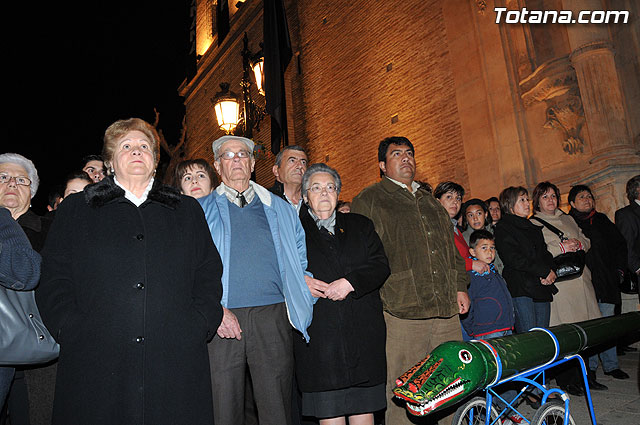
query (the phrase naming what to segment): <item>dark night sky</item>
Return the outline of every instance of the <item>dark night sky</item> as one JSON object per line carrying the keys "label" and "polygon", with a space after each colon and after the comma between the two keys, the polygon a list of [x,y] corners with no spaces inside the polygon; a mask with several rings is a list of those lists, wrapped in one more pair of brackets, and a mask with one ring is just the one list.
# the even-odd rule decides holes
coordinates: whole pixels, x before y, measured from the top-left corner
{"label": "dark night sky", "polygon": [[36,212],[42,213],[50,187],[63,179],[66,174],[79,168],[82,156],[101,152],[104,129],[115,120],[135,116],[153,123],[155,106],[160,112],[160,127],[171,145],[177,141],[184,108],[176,89],[185,77],[186,62],[189,45],[189,2],[185,0],[157,1],[112,0],[85,2],[76,1],[24,3],[3,7],[4,23],[2,31],[4,50],[3,69],[11,75],[5,79],[5,113],[1,152],[17,152],[34,161],[42,182],[33,203]]}

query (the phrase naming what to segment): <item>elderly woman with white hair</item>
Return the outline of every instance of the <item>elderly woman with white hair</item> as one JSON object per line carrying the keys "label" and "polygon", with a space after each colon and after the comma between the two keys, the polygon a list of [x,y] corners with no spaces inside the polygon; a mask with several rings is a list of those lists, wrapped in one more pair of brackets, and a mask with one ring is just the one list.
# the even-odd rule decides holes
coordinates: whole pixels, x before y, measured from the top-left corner
{"label": "elderly woman with white hair", "polygon": [[386,408],[386,390],[385,324],[379,290],[391,272],[383,246],[370,219],[358,214],[337,212],[336,206],[341,187],[340,177],[336,170],[319,162],[309,167],[302,178],[302,195],[309,209],[301,218],[306,237],[308,269],[320,283],[311,293],[318,298],[313,313],[313,319],[309,329],[310,343],[298,338],[294,340],[297,382],[302,393],[302,415],[317,417],[322,425],[348,423],[352,425],[374,425],[374,412]]}
{"label": "elderly woman with white hair", "polygon": [[43,253],[42,279],[36,296],[43,320],[60,344],[60,350],[52,424],[211,424],[213,420],[207,341],[213,336],[222,318],[220,301],[222,264],[208,231],[203,212],[195,199],[180,194],[177,189],[162,184],[154,177],[160,154],[158,134],[151,125],[137,117],[115,122],[105,130],[103,156],[110,175],[99,182],[86,187],[83,192],[69,195],[60,205]]}
{"label": "elderly woman with white hair", "polygon": [[[31,200],[36,194],[39,184],[38,172],[33,162],[27,158],[17,153],[5,153],[0,155],[0,206],[8,209],[12,217],[21,226],[35,251],[41,252],[52,220],[38,215],[30,208]],[[17,368],[11,390],[7,402],[11,411],[12,421],[16,423],[28,423],[30,418],[42,418],[44,422],[50,421],[53,403],[53,397],[55,381],[55,360],[50,364]]]}

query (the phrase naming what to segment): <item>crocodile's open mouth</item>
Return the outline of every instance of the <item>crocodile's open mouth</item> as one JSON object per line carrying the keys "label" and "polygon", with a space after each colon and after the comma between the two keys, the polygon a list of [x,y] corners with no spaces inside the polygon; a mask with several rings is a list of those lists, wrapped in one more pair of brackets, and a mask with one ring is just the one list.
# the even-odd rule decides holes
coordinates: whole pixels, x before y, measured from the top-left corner
{"label": "crocodile's open mouth", "polygon": [[453,399],[464,392],[464,385],[471,381],[458,378],[446,387],[435,396],[424,402],[418,403],[405,397],[399,397],[407,400],[407,407],[410,413],[417,416],[423,416],[434,410]]}

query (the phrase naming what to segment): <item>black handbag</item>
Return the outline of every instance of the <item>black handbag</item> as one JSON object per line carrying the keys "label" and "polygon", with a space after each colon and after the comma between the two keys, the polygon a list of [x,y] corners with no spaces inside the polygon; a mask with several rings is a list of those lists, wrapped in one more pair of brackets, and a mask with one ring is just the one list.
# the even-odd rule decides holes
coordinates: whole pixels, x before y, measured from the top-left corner
{"label": "black handbag", "polygon": [[[586,254],[584,250],[577,251],[560,254],[553,258],[553,269],[557,277],[556,282],[573,279],[581,276],[585,266],[586,258]],[[531,217],[538,221],[559,237],[561,242],[568,240],[562,231],[539,217]]]}
{"label": "black handbag", "polygon": [[620,282],[620,291],[623,293],[633,295],[638,294],[639,290],[638,289],[638,278],[637,274],[630,271],[627,269],[621,277]]}
{"label": "black handbag", "polygon": [[36,304],[34,291],[17,291],[0,285],[0,366],[12,366],[44,363],[59,357],[59,345],[51,335],[42,321]]}

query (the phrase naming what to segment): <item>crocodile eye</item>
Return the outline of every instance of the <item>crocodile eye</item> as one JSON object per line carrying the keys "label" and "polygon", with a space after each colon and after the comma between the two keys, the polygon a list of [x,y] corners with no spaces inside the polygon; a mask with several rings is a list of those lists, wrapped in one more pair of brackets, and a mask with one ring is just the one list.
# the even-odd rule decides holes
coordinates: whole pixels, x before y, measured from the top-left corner
{"label": "crocodile eye", "polygon": [[462,362],[466,364],[468,364],[472,361],[472,357],[471,353],[467,350],[464,349],[459,351],[459,357]]}

